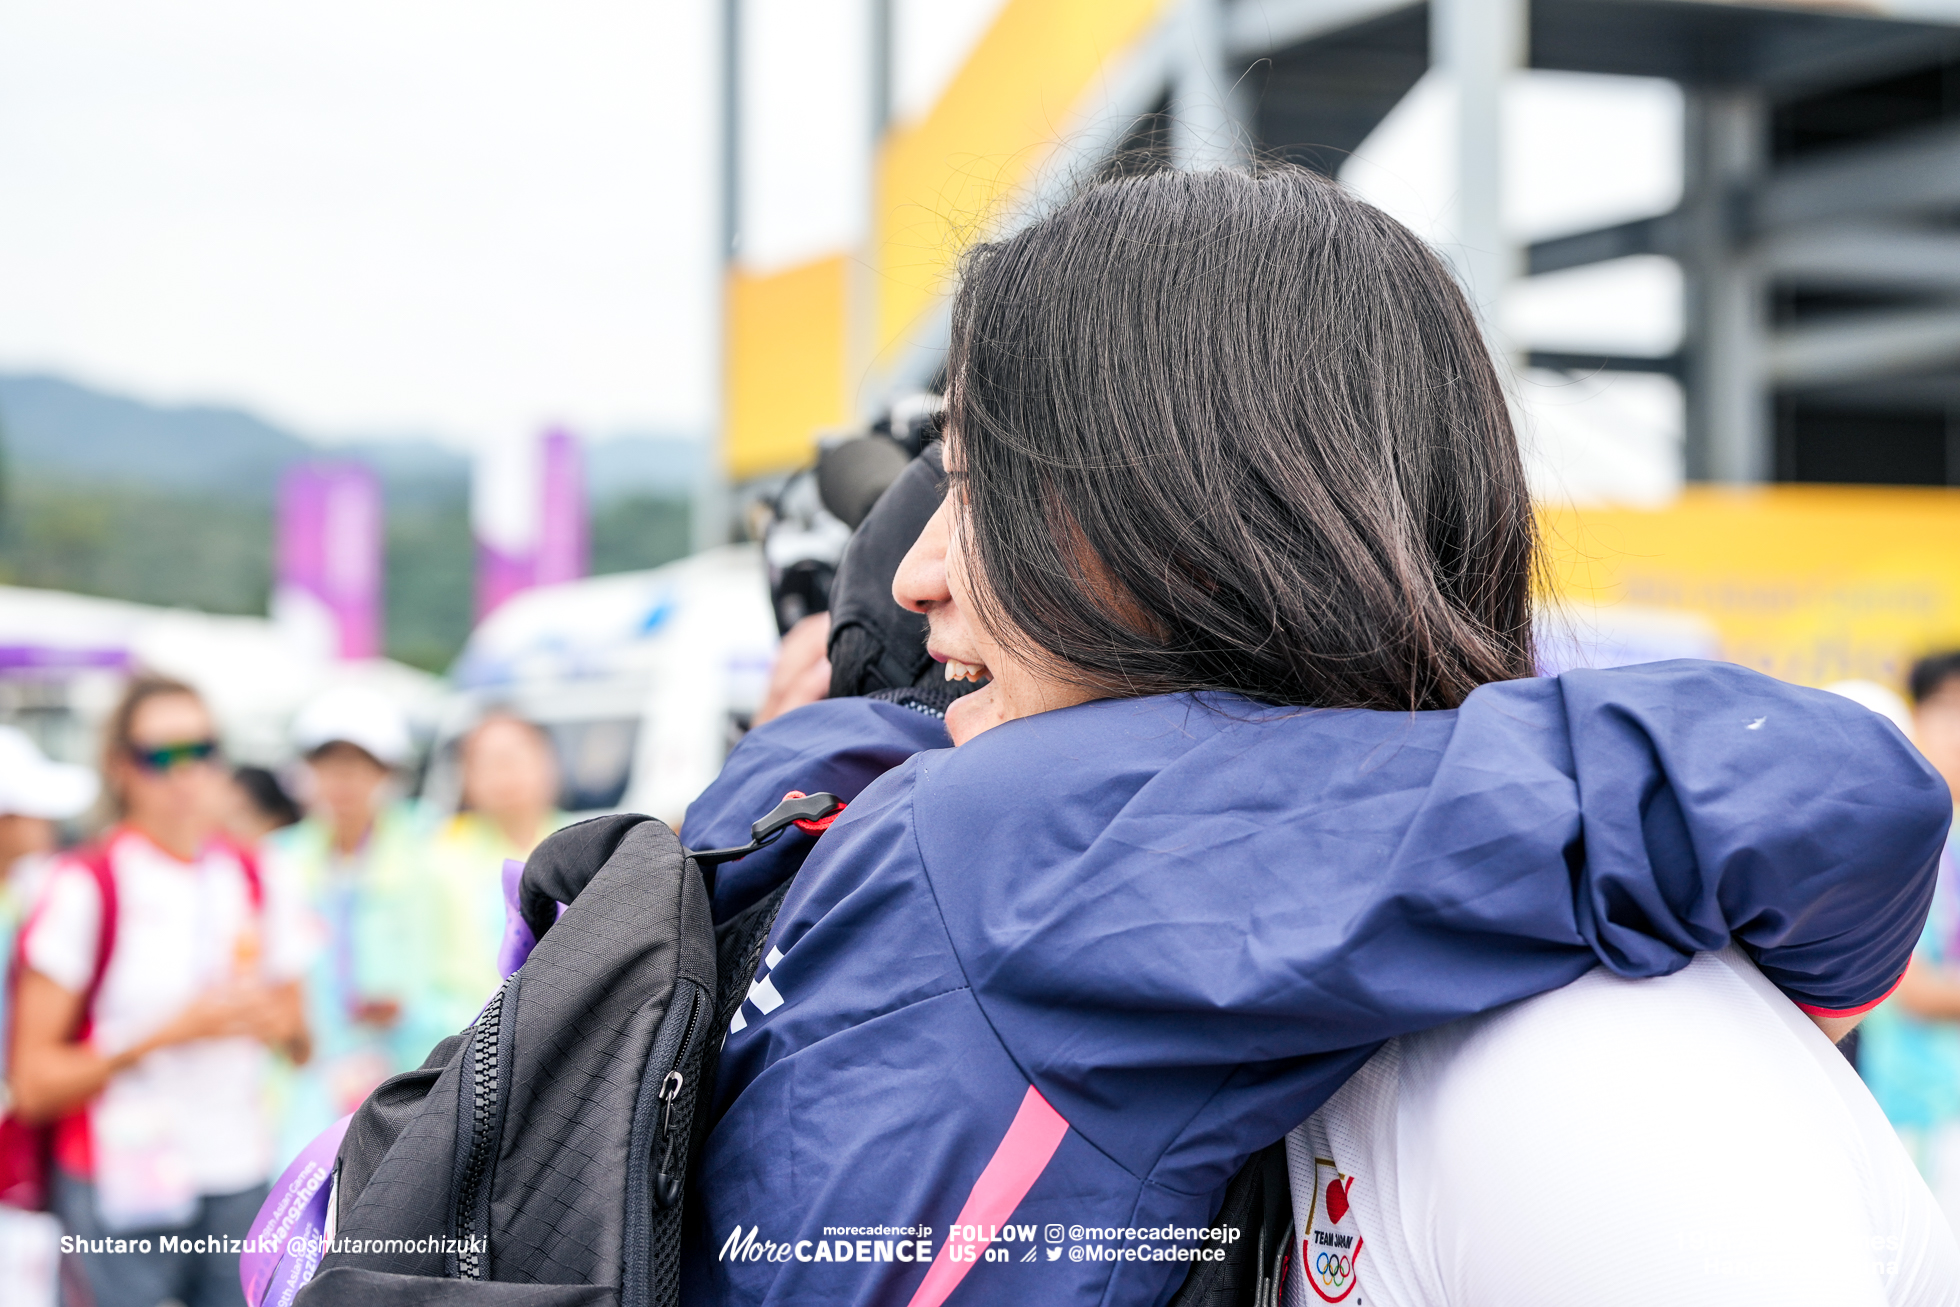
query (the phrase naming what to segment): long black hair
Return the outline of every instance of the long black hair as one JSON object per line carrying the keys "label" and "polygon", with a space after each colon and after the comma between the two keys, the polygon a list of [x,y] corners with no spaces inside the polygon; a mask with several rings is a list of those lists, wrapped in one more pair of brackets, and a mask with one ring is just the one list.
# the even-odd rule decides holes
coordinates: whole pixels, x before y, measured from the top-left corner
{"label": "long black hair", "polygon": [[1227,690],[1274,703],[1395,709],[1454,707],[1478,684],[1530,675],[1534,522],[1503,390],[1471,309],[1438,256],[1398,222],[1305,169],[1278,167],[1119,177],[1088,186],[1042,221],[968,254],[953,312],[948,419],[956,456],[961,529],[978,552],[980,616],[997,639],[1061,664],[1063,674],[1116,694]]}

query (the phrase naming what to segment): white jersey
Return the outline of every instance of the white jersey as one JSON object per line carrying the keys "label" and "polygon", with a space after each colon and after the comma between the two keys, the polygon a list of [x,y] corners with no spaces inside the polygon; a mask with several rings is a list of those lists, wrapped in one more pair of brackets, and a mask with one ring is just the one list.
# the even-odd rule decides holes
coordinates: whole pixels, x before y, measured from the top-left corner
{"label": "white jersey", "polygon": [[1832,1044],[1737,951],[1700,956],[1673,977],[1627,982],[1600,968],[1563,989],[1389,1044],[1286,1141],[1298,1238],[1282,1295],[1286,1307],[1543,1307],[1719,1304],[1723,1307],[1915,1307],[1960,1303],[1960,1253],[1948,1224],[1870,1095]]}
{"label": "white jersey", "polygon": [[[203,991],[248,966],[270,981],[283,982],[304,973],[313,944],[301,899],[280,873],[263,872],[264,910],[255,914],[243,866],[233,853],[215,843],[192,862],[180,861],[134,831],[125,828],[111,837],[108,850],[119,902],[113,950],[94,1003],[91,1044],[105,1054],[131,1047],[170,1020]],[[154,1165],[198,1194],[232,1194],[266,1181],[274,1159],[264,1080],[272,1055],[256,1040],[239,1038],[201,1040],[159,1049],[115,1077],[87,1109],[99,1190],[117,1185],[100,1171],[108,1153],[130,1154],[115,1141],[141,1135],[137,1153],[160,1158]],[[74,994],[86,990],[96,960],[102,905],[96,881],[79,866],[63,863],[52,872],[22,945],[27,966]]]}

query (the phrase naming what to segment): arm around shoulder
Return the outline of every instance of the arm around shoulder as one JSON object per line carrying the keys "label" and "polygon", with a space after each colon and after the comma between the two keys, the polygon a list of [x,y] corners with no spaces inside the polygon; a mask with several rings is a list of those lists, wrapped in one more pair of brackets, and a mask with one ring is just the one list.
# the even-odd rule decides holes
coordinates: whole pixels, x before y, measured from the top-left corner
{"label": "arm around shoulder", "polygon": [[1571,672],[1558,678],[1583,814],[1582,925],[1602,960],[1620,975],[1665,975],[1692,954],[1739,942],[1773,982],[1814,1017],[1856,1017],[1882,1000],[1900,980],[1924,921],[1953,807],[1943,780],[1888,722],[1857,703],[1727,665],[1677,662],[1611,671]]}

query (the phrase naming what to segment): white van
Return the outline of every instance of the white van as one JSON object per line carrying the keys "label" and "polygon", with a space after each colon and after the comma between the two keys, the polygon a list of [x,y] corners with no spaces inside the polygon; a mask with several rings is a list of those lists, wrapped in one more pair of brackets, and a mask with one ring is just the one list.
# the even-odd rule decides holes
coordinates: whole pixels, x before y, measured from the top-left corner
{"label": "white van", "polygon": [[712,780],[761,703],[778,641],[762,556],[754,544],[709,550],[658,569],[597,577],[525,591],[507,601],[476,627],[451,673],[455,690],[441,711],[422,795],[438,811],[455,810],[461,793],[456,745],[487,711],[503,708],[548,730],[556,746],[562,773],[560,808],[582,814],[619,810],[645,811],[677,826],[688,804]]}
{"label": "white van", "polygon": [[396,703],[421,735],[445,695],[439,678],[387,659],[342,661],[326,655],[276,622],[260,617],[212,614],[50,590],[0,586],[0,721],[25,729],[52,758],[97,765],[100,728],[133,670],[179,677],[197,688],[215,713],[229,761],[277,768],[291,758],[289,727],[292,715],[309,699],[335,686],[356,685],[376,691]]}

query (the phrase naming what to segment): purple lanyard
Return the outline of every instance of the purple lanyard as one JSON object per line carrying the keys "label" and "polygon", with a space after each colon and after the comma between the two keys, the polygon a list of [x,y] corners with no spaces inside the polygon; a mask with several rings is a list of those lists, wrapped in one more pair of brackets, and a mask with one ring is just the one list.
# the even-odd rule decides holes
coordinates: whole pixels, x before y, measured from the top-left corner
{"label": "purple lanyard", "polygon": [[248,1307],[286,1307],[314,1273],[325,1252],[324,1232],[332,1194],[332,1179],[339,1148],[352,1114],[335,1122],[307,1145],[279,1177],[250,1229],[239,1263],[240,1281]]}

